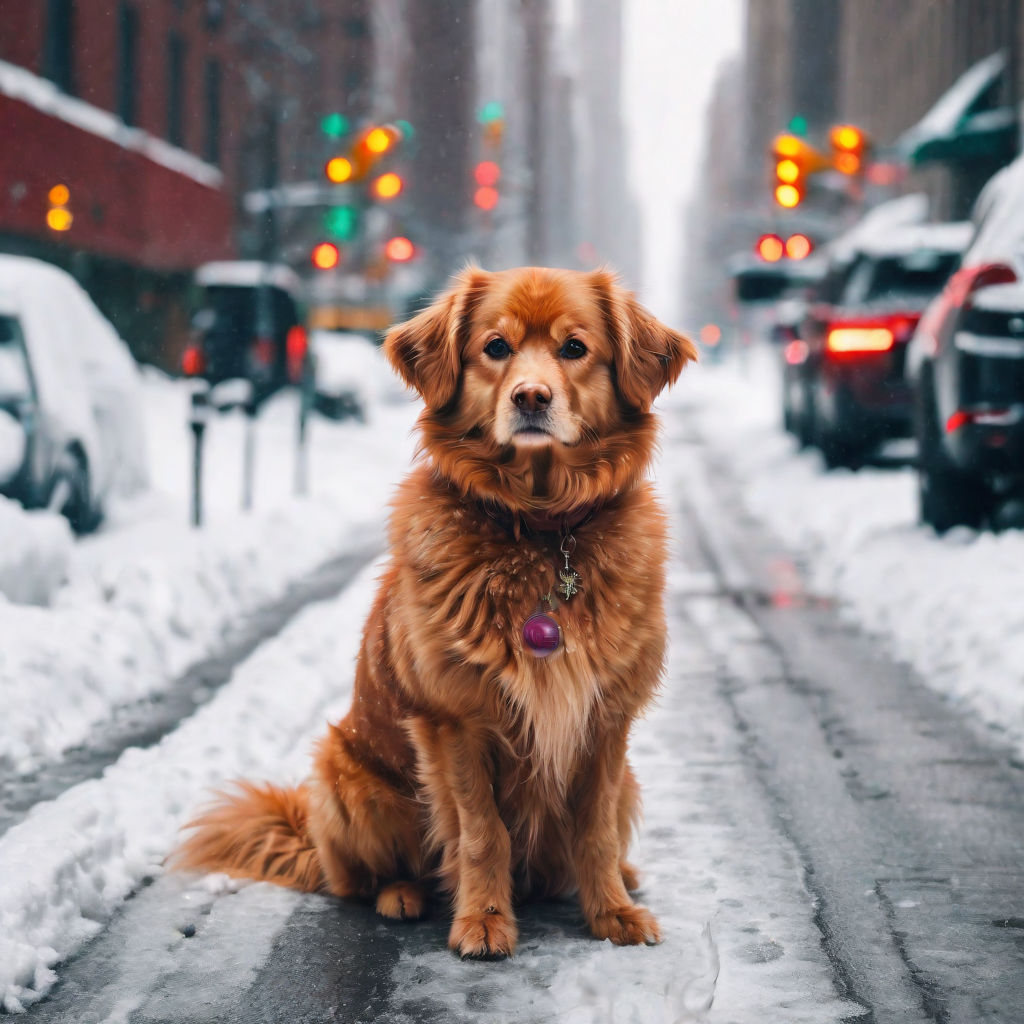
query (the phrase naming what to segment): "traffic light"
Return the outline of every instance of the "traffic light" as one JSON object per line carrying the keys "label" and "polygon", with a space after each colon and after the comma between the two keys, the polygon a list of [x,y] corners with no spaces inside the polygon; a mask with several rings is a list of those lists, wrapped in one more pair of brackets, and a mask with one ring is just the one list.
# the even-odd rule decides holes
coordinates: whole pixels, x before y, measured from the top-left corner
{"label": "traffic light", "polygon": [[771,263],[778,262],[785,253],[785,244],[780,236],[770,232],[759,237],[755,246],[755,252],[763,261]]}
{"label": "traffic light", "polygon": [[49,206],[46,216],[46,222],[51,231],[62,232],[69,230],[73,221],[73,216],[69,208],[70,198],[70,189],[64,184],[57,184],[50,188],[48,195]]}
{"label": "traffic light", "polygon": [[385,254],[390,261],[398,263],[403,263],[408,262],[413,259],[416,254],[416,247],[407,237],[401,236],[396,236],[389,239],[385,246]]}
{"label": "traffic light", "polygon": [[341,241],[347,241],[353,238],[357,232],[359,224],[359,217],[357,208],[352,205],[345,205],[330,208],[324,215],[324,227],[330,236]]}
{"label": "traffic light", "polygon": [[842,124],[834,126],[830,131],[829,139],[833,150],[833,167],[845,175],[856,175],[862,171],[867,143],[867,139],[862,130],[853,125]]}
{"label": "traffic light", "polygon": [[[777,204],[788,209],[797,207],[804,198],[805,186],[803,160],[810,146],[794,134],[782,134],[774,140],[772,150],[775,162],[775,175],[774,196]],[[775,258],[781,258],[781,252]]]}
{"label": "traffic light", "polygon": [[477,186],[474,193],[474,204],[481,210],[490,211],[495,208],[500,198],[500,194],[496,186],[500,180],[501,172],[499,164],[492,160],[484,160],[477,163],[474,169],[474,179]]}
{"label": "traffic light", "polygon": [[336,268],[340,261],[340,251],[337,245],[330,242],[321,242],[314,246],[311,252],[311,261],[314,267],[320,270],[328,270]]}
{"label": "traffic light", "polygon": [[341,184],[351,180],[355,169],[351,160],[346,157],[337,156],[328,161],[325,167],[325,173],[328,180],[335,184]]}
{"label": "traffic light", "polygon": [[389,200],[394,198],[402,192],[404,187],[404,182],[401,176],[393,172],[387,172],[376,178],[371,185],[371,190],[374,197],[380,200]]}
{"label": "traffic light", "polygon": [[336,140],[344,136],[350,131],[350,122],[344,115],[339,112],[332,112],[323,117],[320,124],[322,133],[329,138]]}
{"label": "traffic light", "polygon": [[806,258],[813,250],[813,243],[809,237],[802,233],[796,233],[789,236],[785,242],[785,255],[792,260],[800,260]]}

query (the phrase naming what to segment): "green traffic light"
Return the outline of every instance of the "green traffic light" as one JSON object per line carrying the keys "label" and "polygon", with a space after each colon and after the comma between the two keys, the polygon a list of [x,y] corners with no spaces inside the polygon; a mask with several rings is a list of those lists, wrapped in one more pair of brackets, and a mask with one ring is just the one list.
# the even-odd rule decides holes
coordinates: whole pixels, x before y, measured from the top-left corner
{"label": "green traffic light", "polygon": [[358,215],[354,206],[340,206],[329,209],[324,216],[324,228],[332,237],[342,240],[349,240],[356,234],[358,227]]}
{"label": "green traffic light", "polygon": [[792,134],[803,137],[807,136],[808,128],[808,122],[805,116],[799,115],[794,115],[789,122],[788,129]]}
{"label": "green traffic light", "polygon": [[395,126],[400,130],[405,140],[410,140],[414,137],[415,133],[413,126],[409,121],[402,119],[394,122]]}
{"label": "green traffic light", "polygon": [[497,101],[490,101],[481,108],[478,114],[479,123],[486,124],[503,119],[504,113],[502,104]]}
{"label": "green traffic light", "polygon": [[350,129],[350,124],[347,118],[340,113],[334,112],[323,117],[321,121],[321,129],[324,134],[330,138],[337,139],[348,133]]}

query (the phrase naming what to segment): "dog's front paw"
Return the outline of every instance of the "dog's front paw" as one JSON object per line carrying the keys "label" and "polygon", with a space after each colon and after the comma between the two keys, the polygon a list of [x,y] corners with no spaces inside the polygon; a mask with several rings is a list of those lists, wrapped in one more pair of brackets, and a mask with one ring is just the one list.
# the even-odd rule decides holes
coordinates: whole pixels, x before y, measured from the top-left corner
{"label": "dog's front paw", "polygon": [[654,945],[661,941],[660,929],[656,919],[644,906],[628,905],[597,914],[589,922],[592,933],[599,939],[609,939],[617,945],[637,945],[641,944]]}
{"label": "dog's front paw", "polygon": [[413,882],[399,881],[385,886],[377,894],[376,909],[379,914],[387,918],[399,920],[414,920],[423,916],[426,908],[426,897],[422,887]]}
{"label": "dog's front paw", "polygon": [[509,915],[496,911],[460,915],[454,919],[447,944],[463,958],[484,959],[503,959],[512,955],[515,949],[518,933],[514,919]]}

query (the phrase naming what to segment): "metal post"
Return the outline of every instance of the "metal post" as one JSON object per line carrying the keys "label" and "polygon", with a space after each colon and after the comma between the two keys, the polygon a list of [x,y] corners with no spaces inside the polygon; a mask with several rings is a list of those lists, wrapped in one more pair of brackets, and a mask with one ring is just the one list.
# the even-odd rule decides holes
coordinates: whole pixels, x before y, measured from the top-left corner
{"label": "metal post", "polygon": [[297,496],[304,496],[308,494],[308,423],[313,399],[315,375],[315,362],[310,357],[304,366],[300,386],[300,398],[296,442],[296,455],[294,485],[294,491]]}
{"label": "metal post", "polygon": [[202,484],[203,446],[206,427],[210,413],[207,388],[198,388],[192,392],[189,424],[193,437],[192,494],[191,525],[197,528],[201,526],[203,517]]}
{"label": "metal post", "polygon": [[245,405],[245,424],[243,466],[242,507],[244,511],[250,511],[253,506],[254,474],[255,464],[255,431],[256,409],[255,403],[251,401]]}

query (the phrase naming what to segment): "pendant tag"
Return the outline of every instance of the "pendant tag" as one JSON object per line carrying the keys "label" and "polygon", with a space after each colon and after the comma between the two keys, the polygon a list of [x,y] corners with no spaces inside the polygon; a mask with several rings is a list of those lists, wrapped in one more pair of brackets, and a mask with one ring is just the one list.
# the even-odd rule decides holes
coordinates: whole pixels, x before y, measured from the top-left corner
{"label": "pendant tag", "polygon": [[570,557],[574,551],[576,545],[575,538],[570,534],[563,537],[560,549],[565,562],[564,568],[558,570],[558,574],[561,584],[556,588],[566,601],[572,597],[581,590],[582,577],[570,566]]}

